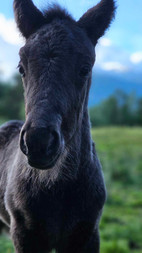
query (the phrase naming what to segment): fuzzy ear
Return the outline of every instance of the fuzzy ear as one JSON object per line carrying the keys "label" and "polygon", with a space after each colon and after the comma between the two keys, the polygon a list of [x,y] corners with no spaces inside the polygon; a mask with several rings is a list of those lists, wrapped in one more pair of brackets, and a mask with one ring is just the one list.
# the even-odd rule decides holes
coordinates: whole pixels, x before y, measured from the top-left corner
{"label": "fuzzy ear", "polygon": [[42,25],[46,22],[45,21],[43,15],[35,6],[31,0],[14,0],[14,5],[13,3],[14,9],[15,19],[18,27],[23,36],[27,39],[32,33]]}
{"label": "fuzzy ear", "polygon": [[78,22],[77,22],[79,26],[85,29],[89,37],[94,45],[96,44],[98,39],[104,34],[106,30],[109,26],[114,16],[116,7],[115,6],[115,0],[102,0],[101,2],[94,7],[90,9],[82,16]]}

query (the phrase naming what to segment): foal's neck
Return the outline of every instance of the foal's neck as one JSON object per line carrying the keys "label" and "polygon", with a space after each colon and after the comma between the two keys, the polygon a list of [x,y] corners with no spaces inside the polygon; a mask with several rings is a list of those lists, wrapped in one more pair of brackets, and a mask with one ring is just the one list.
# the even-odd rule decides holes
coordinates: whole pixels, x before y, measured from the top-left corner
{"label": "foal's neck", "polygon": [[68,180],[66,181],[74,180],[82,169],[83,168],[90,163],[93,157],[92,152],[92,143],[90,129],[90,122],[87,107],[84,113],[82,121],[75,134],[74,137],[68,147],[66,157],[60,168],[57,168],[59,177],[62,180]]}

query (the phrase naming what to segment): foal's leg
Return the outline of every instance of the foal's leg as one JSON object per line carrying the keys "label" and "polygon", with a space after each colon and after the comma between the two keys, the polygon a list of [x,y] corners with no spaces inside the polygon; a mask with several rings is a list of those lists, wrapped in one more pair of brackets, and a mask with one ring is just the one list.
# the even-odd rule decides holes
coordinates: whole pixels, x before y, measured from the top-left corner
{"label": "foal's leg", "polygon": [[91,237],[87,244],[85,246],[83,251],[81,252],[84,253],[99,253],[100,251],[100,238],[99,233],[97,230]]}
{"label": "foal's leg", "polygon": [[[57,253],[99,253],[100,251],[100,243],[99,232],[97,231],[95,232],[94,232],[90,238],[85,243],[85,241],[83,242],[82,240],[82,245],[80,245],[80,241],[79,238],[76,238],[76,240],[69,243],[65,245],[61,245],[61,248],[57,250]],[[81,235],[80,236],[81,238]]]}
{"label": "foal's leg", "polygon": [[[26,231],[23,227],[23,230],[22,227],[17,226],[13,225],[15,226],[12,226],[11,230],[11,234],[15,249],[15,253],[38,253],[38,252],[34,244],[35,244],[34,240],[30,233],[30,231]],[[36,242],[36,239],[35,240]]]}
{"label": "foal's leg", "polygon": [[[20,225],[13,222],[11,228],[11,234],[15,249],[15,253],[45,253],[45,251],[44,251],[41,249],[42,245],[39,241],[39,239],[37,235],[36,234],[36,230],[35,232],[30,230],[25,229],[24,226],[23,227],[21,223]],[[46,252],[46,253],[49,253],[48,249]]]}

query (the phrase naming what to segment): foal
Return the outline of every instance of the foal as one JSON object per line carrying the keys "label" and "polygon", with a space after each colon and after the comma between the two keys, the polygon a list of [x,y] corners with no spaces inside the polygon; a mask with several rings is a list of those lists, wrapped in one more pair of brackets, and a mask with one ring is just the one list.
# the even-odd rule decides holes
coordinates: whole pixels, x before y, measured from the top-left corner
{"label": "foal", "polygon": [[90,136],[90,125],[87,108],[89,91],[91,82],[91,73],[95,58],[94,48],[98,40],[109,26],[114,15],[115,7],[113,0],[104,0],[84,14],[77,23],[65,10],[56,5],[42,13],[34,5],[31,0],[14,0],[14,6],[15,18],[19,29],[26,40],[25,46],[20,49],[20,56],[19,71],[22,76],[25,94],[25,106],[26,120],[24,124],[18,120],[7,123],[0,128],[0,213],[2,221],[9,225],[16,253],[37,253],[50,252],[53,248],[59,253],[99,253],[99,235],[98,231],[99,221],[106,196],[104,183],[100,165],[96,153],[95,148]]}

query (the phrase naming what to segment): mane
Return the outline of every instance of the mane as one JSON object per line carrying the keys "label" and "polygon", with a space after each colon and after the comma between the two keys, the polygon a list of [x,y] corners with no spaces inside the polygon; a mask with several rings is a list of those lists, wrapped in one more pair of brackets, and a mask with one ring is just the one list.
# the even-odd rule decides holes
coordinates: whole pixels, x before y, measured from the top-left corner
{"label": "mane", "polygon": [[51,22],[55,19],[66,20],[73,21],[74,23],[74,21],[73,17],[69,14],[67,10],[61,7],[60,5],[56,4],[51,4],[53,5],[49,6],[47,10],[43,10],[43,14],[46,21],[46,23],[50,23]]}

